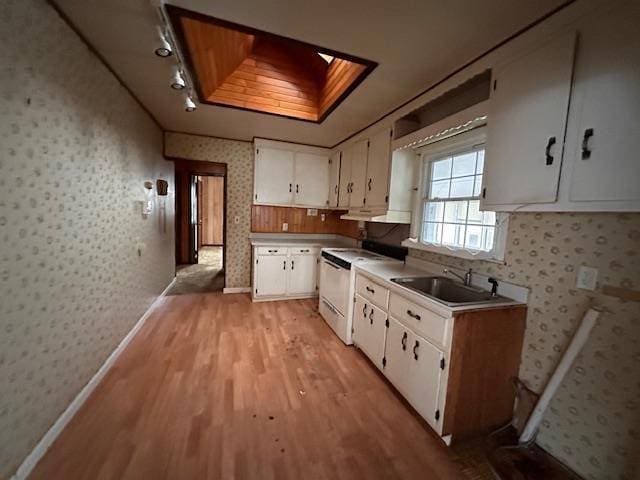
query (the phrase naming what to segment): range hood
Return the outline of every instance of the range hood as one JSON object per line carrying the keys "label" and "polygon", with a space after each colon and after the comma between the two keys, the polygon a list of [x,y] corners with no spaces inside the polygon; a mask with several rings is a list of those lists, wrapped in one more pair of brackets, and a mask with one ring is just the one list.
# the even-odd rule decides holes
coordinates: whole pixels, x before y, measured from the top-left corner
{"label": "range hood", "polygon": [[415,184],[416,180],[415,172],[417,164],[417,157],[415,151],[410,149],[393,151],[390,160],[388,196],[386,207],[378,207],[350,209],[346,214],[342,215],[340,219],[382,223],[392,223],[411,224],[413,197],[416,190]]}

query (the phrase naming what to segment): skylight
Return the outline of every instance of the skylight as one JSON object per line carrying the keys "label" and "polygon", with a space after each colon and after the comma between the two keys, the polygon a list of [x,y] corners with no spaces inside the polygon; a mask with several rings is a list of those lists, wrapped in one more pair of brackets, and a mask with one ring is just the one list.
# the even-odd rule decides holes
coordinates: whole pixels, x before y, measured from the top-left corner
{"label": "skylight", "polygon": [[330,55],[318,52],[318,54],[322,59],[326,61],[327,64],[329,64],[336,58]]}

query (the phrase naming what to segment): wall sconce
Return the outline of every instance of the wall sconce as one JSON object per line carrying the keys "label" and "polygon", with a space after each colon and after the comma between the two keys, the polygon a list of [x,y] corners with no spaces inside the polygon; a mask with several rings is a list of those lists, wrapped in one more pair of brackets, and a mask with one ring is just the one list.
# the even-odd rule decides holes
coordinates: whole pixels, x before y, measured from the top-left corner
{"label": "wall sconce", "polygon": [[153,183],[150,181],[144,181],[144,187],[145,199],[142,203],[142,214],[144,218],[145,218],[151,214],[153,207],[153,196],[152,198],[153,193],[152,191],[153,187]]}

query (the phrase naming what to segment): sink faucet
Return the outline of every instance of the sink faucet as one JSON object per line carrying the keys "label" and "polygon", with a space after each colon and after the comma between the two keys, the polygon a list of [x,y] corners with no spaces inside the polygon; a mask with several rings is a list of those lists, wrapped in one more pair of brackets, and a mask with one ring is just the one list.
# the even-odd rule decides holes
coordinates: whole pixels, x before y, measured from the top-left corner
{"label": "sink faucet", "polygon": [[445,268],[443,271],[444,274],[450,274],[455,276],[461,280],[465,286],[469,286],[471,285],[472,277],[472,273],[473,273],[471,268],[465,273],[464,277],[460,275],[455,272]]}

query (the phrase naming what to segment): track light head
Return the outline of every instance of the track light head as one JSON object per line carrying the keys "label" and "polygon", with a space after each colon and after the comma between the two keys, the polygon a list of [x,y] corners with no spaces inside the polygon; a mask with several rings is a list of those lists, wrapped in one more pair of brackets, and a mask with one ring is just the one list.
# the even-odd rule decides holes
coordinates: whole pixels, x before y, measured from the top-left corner
{"label": "track light head", "polygon": [[173,72],[171,83],[171,88],[175,90],[182,90],[186,87],[186,83],[182,75],[182,74],[177,66],[175,66]]}
{"label": "track light head", "polygon": [[173,53],[171,45],[167,39],[164,31],[158,26],[158,34],[159,38],[158,41],[158,45],[154,52],[157,56],[165,58],[171,56]]}
{"label": "track light head", "polygon": [[186,96],[185,99],[184,105],[186,113],[187,112],[193,112],[195,111],[197,107],[190,96]]}

